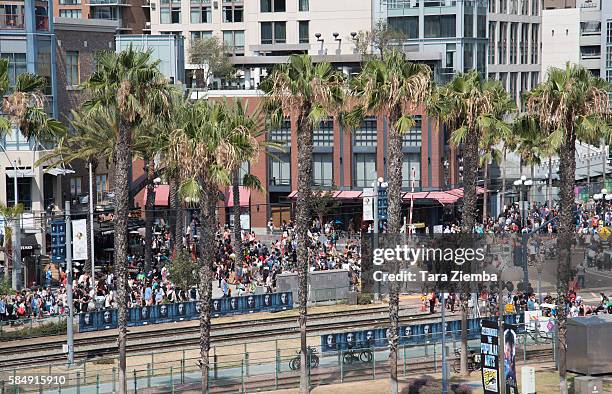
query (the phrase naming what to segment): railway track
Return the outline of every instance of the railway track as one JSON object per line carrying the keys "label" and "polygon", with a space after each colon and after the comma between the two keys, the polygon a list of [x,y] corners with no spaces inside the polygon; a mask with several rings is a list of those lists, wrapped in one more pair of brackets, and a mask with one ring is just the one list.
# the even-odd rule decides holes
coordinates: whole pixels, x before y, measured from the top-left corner
{"label": "railway track", "polygon": [[[211,344],[218,344],[239,340],[246,340],[253,342],[263,339],[268,340],[272,337],[285,337],[299,333],[296,316],[212,324]],[[387,323],[386,317],[387,307],[350,312],[331,312],[310,315],[308,329],[310,334],[344,331],[348,329],[355,330],[380,327]],[[136,353],[148,350],[160,350],[199,345],[199,326],[157,329],[149,331],[128,332],[127,353]],[[65,355],[62,348],[63,341],[51,341],[37,344],[13,343],[0,348],[0,364],[5,368],[19,367],[65,360]],[[109,330],[108,334],[86,338],[75,338],[75,360],[85,360],[117,353],[117,337],[114,330]],[[425,321],[437,317],[424,313],[400,317],[400,325],[416,321]],[[328,321],[343,317],[350,318],[344,321]]]}

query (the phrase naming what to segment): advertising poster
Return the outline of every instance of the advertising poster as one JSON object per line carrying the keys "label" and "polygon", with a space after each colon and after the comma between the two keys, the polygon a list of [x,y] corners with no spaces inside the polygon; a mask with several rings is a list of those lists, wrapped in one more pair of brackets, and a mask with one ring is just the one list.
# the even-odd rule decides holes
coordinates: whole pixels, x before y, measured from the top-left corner
{"label": "advertising poster", "polygon": [[516,364],[515,360],[516,352],[516,344],[517,340],[516,331],[517,327],[516,325],[504,324],[504,380],[507,394],[518,394],[516,370]]}
{"label": "advertising poster", "polygon": [[79,220],[72,220],[73,254],[73,260],[87,260],[87,228],[85,219]]}
{"label": "advertising poster", "polygon": [[499,369],[498,358],[498,326],[496,322],[484,319],[482,320],[481,339],[482,380],[483,384],[484,394],[493,394],[499,393],[499,380],[498,373]]}

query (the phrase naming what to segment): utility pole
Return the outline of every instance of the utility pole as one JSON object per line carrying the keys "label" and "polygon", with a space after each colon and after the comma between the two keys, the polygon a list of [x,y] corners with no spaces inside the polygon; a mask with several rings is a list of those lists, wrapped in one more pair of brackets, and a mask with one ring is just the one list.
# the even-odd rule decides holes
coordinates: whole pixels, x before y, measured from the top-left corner
{"label": "utility pole", "polygon": [[445,293],[442,293],[441,302],[442,336],[441,347],[442,345],[442,394],[448,394],[448,371],[447,362],[446,341],[446,337],[445,304]]}
{"label": "utility pole", "polygon": [[[13,221],[13,237],[12,248],[13,246],[12,255],[13,260],[12,269],[12,279],[13,289],[17,290],[21,290],[23,283],[21,257],[21,236],[20,215],[17,215]],[[14,207],[16,207],[18,203],[18,175],[17,162],[13,160],[14,178]]]}
{"label": "utility pole", "polygon": [[71,224],[70,201],[65,201],[65,210],[66,258],[67,282],[66,284],[68,309],[69,313],[67,325],[67,336],[68,358],[68,365],[71,366],[74,364],[74,342],[73,323],[74,313],[73,290],[73,280],[72,257],[72,233]]}
{"label": "utility pole", "polygon": [[[373,193],[374,196],[373,199],[373,250],[378,248],[379,219],[378,212],[378,192],[379,184],[378,179],[377,172],[374,172]],[[374,295],[374,298],[377,302],[380,298],[381,284],[378,280],[377,289]]]}
{"label": "utility pole", "polygon": [[90,244],[91,274],[92,288],[96,289],[95,282],[95,272],[94,233],[94,216],[93,193],[93,175],[92,164],[90,161],[89,166],[89,207],[90,235]]}
{"label": "utility pole", "polygon": [[498,380],[499,384],[500,394],[505,394],[506,382],[505,383],[504,354],[504,309],[505,305],[502,301],[503,291],[503,284],[501,272],[500,271],[498,282],[498,289],[499,293],[498,298],[498,307],[499,311],[498,324],[498,376],[499,376]]}

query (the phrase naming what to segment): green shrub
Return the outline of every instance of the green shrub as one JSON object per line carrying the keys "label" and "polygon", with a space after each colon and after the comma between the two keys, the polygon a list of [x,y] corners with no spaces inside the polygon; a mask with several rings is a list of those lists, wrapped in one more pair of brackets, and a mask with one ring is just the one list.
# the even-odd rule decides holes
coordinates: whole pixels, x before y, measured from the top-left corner
{"label": "green shrub", "polygon": [[369,293],[359,293],[357,297],[357,304],[360,305],[367,305],[372,303],[373,299],[373,295]]}
{"label": "green shrub", "polygon": [[35,337],[50,336],[66,334],[67,328],[67,319],[61,319],[60,322],[56,321],[30,327],[29,322],[22,328],[10,331],[2,331],[0,334],[0,341],[5,341],[30,338]]}

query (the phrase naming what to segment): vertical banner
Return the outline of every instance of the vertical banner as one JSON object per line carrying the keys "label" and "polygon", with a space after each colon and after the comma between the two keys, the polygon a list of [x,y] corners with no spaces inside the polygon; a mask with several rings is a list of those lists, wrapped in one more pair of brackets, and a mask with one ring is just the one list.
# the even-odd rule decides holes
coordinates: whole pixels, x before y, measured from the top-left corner
{"label": "vertical banner", "polygon": [[73,260],[87,260],[87,255],[88,251],[87,246],[87,232],[86,219],[82,219],[78,220],[72,220],[72,232],[73,256]]}
{"label": "vertical banner", "polygon": [[518,394],[516,371],[516,361],[515,363],[517,335],[516,337],[517,326],[512,324],[504,324],[504,380],[506,389],[505,394]]}
{"label": "vertical banner", "polygon": [[373,211],[373,204],[374,192],[372,188],[363,188],[363,200],[362,198],[363,205],[363,221],[370,221],[374,220]]}
{"label": "vertical banner", "polygon": [[484,319],[482,320],[481,339],[482,379],[484,394],[494,394],[499,393],[499,379],[498,374],[499,370],[498,349],[498,327],[497,322]]}

